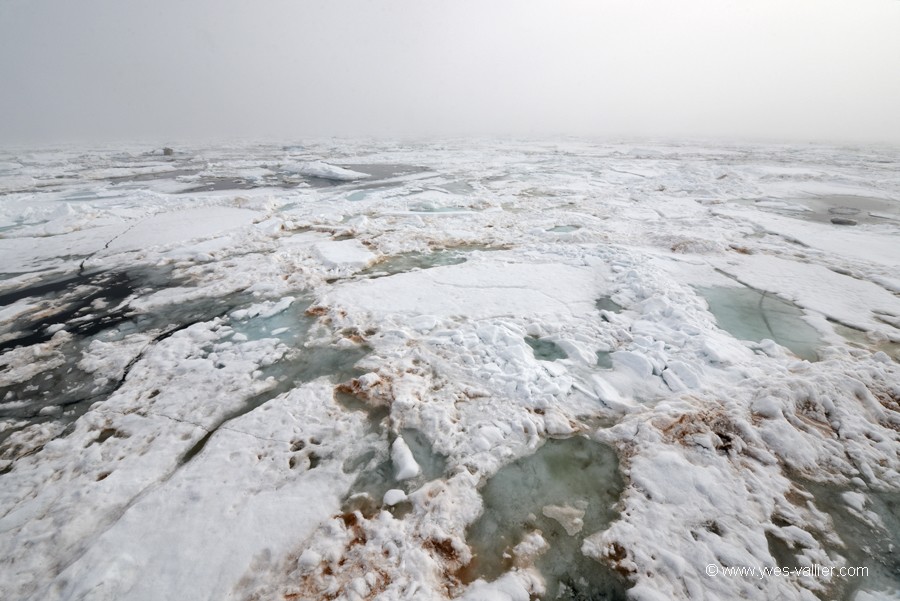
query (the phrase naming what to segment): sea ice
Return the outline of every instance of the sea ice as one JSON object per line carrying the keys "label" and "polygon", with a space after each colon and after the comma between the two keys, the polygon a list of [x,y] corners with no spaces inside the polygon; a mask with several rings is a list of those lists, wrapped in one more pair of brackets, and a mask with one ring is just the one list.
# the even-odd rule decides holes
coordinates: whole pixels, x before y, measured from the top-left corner
{"label": "sea ice", "polygon": [[[571,141],[307,141],[300,145],[186,146],[169,155],[137,146],[0,151],[0,597],[12,599],[415,599],[787,599],[884,599],[898,591],[896,494],[900,489],[900,279],[897,150],[888,148]],[[869,579],[710,577],[708,566],[774,566],[867,566]],[[831,218],[854,219],[855,227],[836,227]]]}

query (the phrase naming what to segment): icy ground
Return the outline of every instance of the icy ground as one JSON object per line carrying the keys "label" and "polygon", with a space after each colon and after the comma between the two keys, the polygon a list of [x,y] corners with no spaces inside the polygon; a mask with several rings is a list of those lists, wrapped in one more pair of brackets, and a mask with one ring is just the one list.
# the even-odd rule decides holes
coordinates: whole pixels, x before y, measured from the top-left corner
{"label": "icy ground", "polygon": [[[670,599],[900,599],[900,355],[900,150],[860,148],[447,141],[433,144],[339,143],[177,149],[172,157],[141,148],[0,151],[0,599],[323,599],[522,600],[540,598],[666,600]],[[724,567],[867,567],[862,577],[708,575],[709,566]],[[517,476],[549,439],[589,438],[583,457],[526,476]],[[477,529],[489,521],[511,539],[499,558],[497,539]],[[532,496],[541,507],[505,517],[504,493],[518,512]],[[483,490],[497,515],[482,520]]]}

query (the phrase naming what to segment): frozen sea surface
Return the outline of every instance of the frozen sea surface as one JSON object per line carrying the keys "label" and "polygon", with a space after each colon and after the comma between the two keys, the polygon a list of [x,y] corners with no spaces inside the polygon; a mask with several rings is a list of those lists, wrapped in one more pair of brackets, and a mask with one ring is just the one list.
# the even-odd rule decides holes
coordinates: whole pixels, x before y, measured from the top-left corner
{"label": "frozen sea surface", "polygon": [[[437,143],[307,141],[301,144],[177,148],[171,155],[141,147],[0,150],[0,599],[330,599],[354,600],[706,599],[869,600],[899,598],[897,498],[900,490],[900,178],[897,149],[791,146],[450,140]],[[786,567],[786,577],[760,574]]]}

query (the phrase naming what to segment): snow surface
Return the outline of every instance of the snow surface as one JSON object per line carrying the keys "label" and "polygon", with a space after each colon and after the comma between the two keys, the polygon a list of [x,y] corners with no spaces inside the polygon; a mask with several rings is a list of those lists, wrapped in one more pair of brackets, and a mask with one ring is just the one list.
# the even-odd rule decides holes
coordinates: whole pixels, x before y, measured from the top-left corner
{"label": "snow surface", "polygon": [[342,241],[329,241],[317,243],[314,248],[323,265],[330,268],[347,268],[356,270],[365,267],[376,259],[376,255],[369,251],[357,240],[344,240]]}
{"label": "snow surface", "polygon": [[[570,140],[416,143],[310,141],[301,148],[266,145],[181,149],[173,159],[139,148],[0,151],[0,402],[0,599],[530,599],[545,590],[535,559],[554,546],[534,531],[516,546],[516,565],[493,583],[461,577],[473,556],[465,532],[483,509],[478,487],[505,465],[532,453],[550,437],[589,435],[616,450],[625,486],[610,527],[595,533],[582,528],[578,498],[541,511],[585,539],[582,551],[622,576],[631,599],[878,599],[898,597],[895,519],[875,501],[900,492],[900,225],[895,218],[848,228],[804,219],[811,196],[858,195],[900,204],[900,152],[895,149],[748,145],[608,144]],[[697,288],[746,285],[796,304],[820,336],[817,362],[804,361],[770,340],[740,341],[718,327]],[[119,301],[99,299],[63,323],[53,317],[85,289],[41,293],[39,286],[78,274],[109,271],[126,273],[130,287]],[[709,576],[707,566],[771,566],[869,566],[868,578]],[[365,268],[390,257],[455,252],[466,261],[374,277]],[[416,430],[447,463],[435,477],[418,442],[400,433]],[[566,354],[553,362],[535,359],[528,336],[554,343]],[[61,403],[77,372],[92,385],[71,406]],[[41,341],[13,348],[26,330],[43,335]],[[310,185],[296,176],[333,179],[338,185]],[[597,307],[600,298],[612,299],[622,311]],[[338,165],[371,165],[371,176]],[[311,364],[324,376],[303,380]],[[598,353],[611,358],[611,368],[598,365]],[[97,325],[82,336],[75,324]],[[190,192],[213,181],[215,190]]]}

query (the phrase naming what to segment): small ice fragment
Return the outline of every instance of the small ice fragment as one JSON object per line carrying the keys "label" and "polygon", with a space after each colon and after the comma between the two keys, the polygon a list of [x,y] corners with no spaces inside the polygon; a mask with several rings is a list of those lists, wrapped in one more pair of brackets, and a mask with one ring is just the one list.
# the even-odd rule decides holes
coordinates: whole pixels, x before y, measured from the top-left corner
{"label": "small ice fragment", "polygon": [[585,507],[575,507],[567,505],[547,505],[542,508],[543,515],[560,523],[569,536],[573,536],[581,531],[584,526],[583,518],[585,514]]}
{"label": "small ice fragment", "polygon": [[845,503],[852,508],[860,512],[864,511],[867,499],[865,495],[861,493],[852,491],[846,491],[841,496]]}
{"label": "small ice fragment", "polygon": [[569,435],[574,431],[568,419],[560,411],[550,410],[544,414],[544,423],[547,433],[551,435],[558,436]]}
{"label": "small ice fragment", "polygon": [[407,499],[407,496],[405,492],[399,489],[392,489],[387,491],[384,495],[383,500],[384,504],[388,506],[393,506]]}
{"label": "small ice fragment", "polygon": [[591,379],[594,391],[601,401],[606,402],[611,402],[616,404],[620,404],[624,402],[622,397],[612,384],[595,374]]}
{"label": "small ice fragment", "polygon": [[687,389],[687,387],[675,373],[671,369],[666,369],[661,374],[664,381],[673,392],[681,392]]}
{"label": "small ice fragment", "polygon": [[335,241],[326,241],[315,244],[313,248],[325,267],[329,269],[342,268],[362,269],[374,261],[377,257],[356,239]]}
{"label": "small ice fragment", "polygon": [[259,315],[264,318],[270,318],[284,311],[294,302],[295,298],[291,296],[286,296],[270,307],[260,311]]}
{"label": "small ice fragment", "polygon": [[299,559],[299,565],[303,568],[311,568],[320,564],[322,557],[319,553],[309,549],[304,550]]}
{"label": "small ice fragment", "polygon": [[426,332],[430,331],[436,327],[438,323],[438,321],[436,317],[432,315],[423,315],[413,319],[410,323],[411,328],[419,332]]}
{"label": "small ice fragment", "polygon": [[559,377],[564,375],[568,372],[565,367],[561,365],[547,361],[543,361],[542,365],[549,374],[554,377]]}
{"label": "small ice fragment", "polygon": [[540,556],[550,548],[549,543],[543,538],[542,533],[538,530],[527,534],[520,543],[513,548],[512,553],[514,560],[514,564],[518,567],[526,567],[531,564]]}
{"label": "small ice fragment", "polygon": [[527,601],[533,598],[531,587],[527,587],[519,574],[511,571],[490,582],[482,579],[476,580],[459,599],[463,601]]}
{"label": "small ice fragment", "polygon": [[883,364],[890,364],[891,362],[890,356],[882,351],[878,351],[873,354],[872,358],[876,361]]}
{"label": "small ice fragment", "polygon": [[395,476],[398,481],[401,481],[415,477],[420,473],[420,468],[415,460],[411,451],[403,439],[399,436],[394,442],[391,449],[391,456],[395,469]]}
{"label": "small ice fragment", "polygon": [[630,351],[617,351],[611,354],[613,363],[629,369],[641,378],[649,378],[653,372],[653,367],[650,361],[641,353]]}
{"label": "small ice fragment", "polygon": [[752,402],[750,407],[753,414],[766,418],[773,419],[779,417],[782,413],[782,405],[774,398],[770,396],[766,396],[757,399]]}
{"label": "small ice fragment", "polygon": [[696,373],[694,369],[684,362],[674,360],[667,363],[667,370],[672,371],[685,386],[692,389],[700,388],[702,384],[702,378]]}

